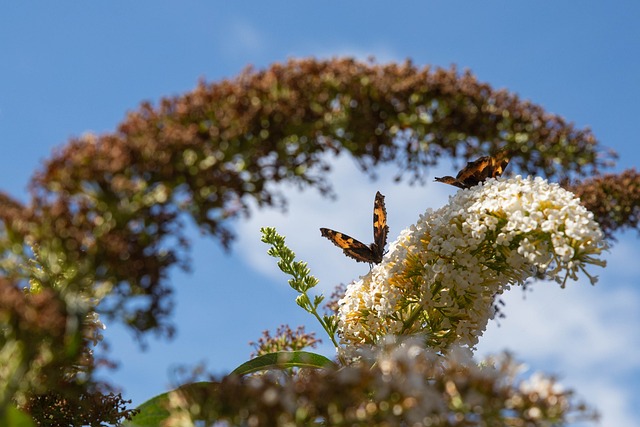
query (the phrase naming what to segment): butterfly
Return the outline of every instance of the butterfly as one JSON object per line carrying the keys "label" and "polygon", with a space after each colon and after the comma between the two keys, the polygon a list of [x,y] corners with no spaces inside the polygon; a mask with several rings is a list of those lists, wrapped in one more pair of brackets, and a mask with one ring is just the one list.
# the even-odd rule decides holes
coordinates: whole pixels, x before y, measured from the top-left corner
{"label": "butterfly", "polygon": [[374,242],[368,246],[361,242],[345,234],[326,228],[320,228],[321,235],[333,242],[337,246],[342,249],[345,255],[354,259],[358,262],[366,262],[370,264],[380,263],[384,254],[384,247],[386,246],[388,231],[388,227],[386,223],[386,210],[384,200],[384,196],[379,192],[377,192],[374,200],[373,221],[373,226]]}
{"label": "butterfly", "polygon": [[489,178],[496,178],[502,175],[509,162],[508,153],[506,149],[493,156],[485,156],[469,163],[459,172],[455,178],[451,176],[436,177],[435,181],[452,185],[463,189],[472,187],[484,181]]}

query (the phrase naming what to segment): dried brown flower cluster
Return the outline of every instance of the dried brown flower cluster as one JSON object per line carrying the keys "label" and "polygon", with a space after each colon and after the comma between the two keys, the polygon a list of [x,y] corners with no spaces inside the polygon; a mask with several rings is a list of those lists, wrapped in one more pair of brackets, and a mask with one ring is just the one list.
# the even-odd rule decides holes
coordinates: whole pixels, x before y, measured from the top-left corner
{"label": "dried brown flower cluster", "polygon": [[0,323],[3,332],[0,347],[0,409],[12,403],[30,414],[37,425],[48,426],[92,425],[99,426],[103,422],[115,424],[124,418],[129,418],[136,412],[123,408],[126,403],[119,394],[114,394],[108,385],[94,381],[92,374],[96,367],[109,365],[108,360],[94,358],[93,348],[101,339],[102,324],[96,314],[81,308],[81,301],[90,298],[88,289],[77,288],[78,282],[72,279],[73,269],[65,271],[59,268],[64,264],[60,259],[47,259],[52,252],[45,239],[41,245],[25,245],[23,239],[31,239],[35,224],[28,221],[29,215],[19,203],[1,194],[0,199],[0,216],[4,225],[0,230],[0,270],[5,277],[0,277]]}
{"label": "dried brown flower cluster", "polygon": [[100,391],[88,391],[67,393],[68,397],[58,391],[32,396],[23,408],[32,416],[38,426],[47,427],[96,426],[119,425],[123,418],[129,420],[137,411],[126,409],[126,405],[132,403],[123,399],[120,394],[108,393]]}
{"label": "dried brown flower cluster", "polygon": [[100,391],[96,383],[88,383],[74,373],[80,370],[86,373],[93,368],[94,361],[87,350],[88,346],[77,333],[70,334],[68,324],[69,316],[59,295],[53,289],[43,289],[37,292],[26,292],[7,279],[0,278],[0,322],[2,329],[0,360],[0,409],[15,403],[23,410],[29,413],[38,426],[63,427],[82,425],[102,426],[104,422],[114,424],[125,418],[130,418],[136,412],[125,408],[126,403],[119,394]]}
{"label": "dried brown flower cluster", "polygon": [[628,228],[637,228],[640,220],[640,174],[632,168],[619,174],[607,174],[588,179],[580,183],[568,186],[570,190],[580,197],[582,204],[594,213],[596,220],[610,239],[615,231]]}
{"label": "dried brown flower cluster", "polygon": [[205,420],[205,425],[291,426],[448,426],[538,426],[563,425],[576,419],[592,419],[595,415],[551,378],[535,377],[527,383],[517,380],[518,365],[507,355],[489,361],[481,368],[462,354],[450,355],[445,358],[415,346],[400,346],[395,346],[377,355],[373,366],[368,362],[351,365],[338,370],[306,370],[295,376],[280,375],[275,373],[245,378],[230,376],[219,382],[198,383],[176,390],[169,398],[171,416],[166,425],[184,427],[200,425],[196,420]]}
{"label": "dried brown flower cluster", "polygon": [[315,337],[315,332],[307,333],[304,326],[300,326],[294,331],[287,325],[282,325],[277,328],[276,332],[273,337],[268,330],[263,331],[263,335],[259,338],[257,342],[249,342],[249,345],[254,346],[255,352],[251,354],[251,358],[280,351],[295,351],[307,348],[314,348],[322,341]]}
{"label": "dried brown flower cluster", "polygon": [[5,406],[12,399],[27,393],[35,387],[43,389],[59,381],[63,373],[60,368],[71,362],[75,362],[77,354],[67,354],[70,349],[64,339],[69,338],[66,333],[67,314],[64,305],[57,294],[49,288],[35,294],[26,293],[12,281],[0,277],[0,323],[2,327],[0,361],[0,408]]}

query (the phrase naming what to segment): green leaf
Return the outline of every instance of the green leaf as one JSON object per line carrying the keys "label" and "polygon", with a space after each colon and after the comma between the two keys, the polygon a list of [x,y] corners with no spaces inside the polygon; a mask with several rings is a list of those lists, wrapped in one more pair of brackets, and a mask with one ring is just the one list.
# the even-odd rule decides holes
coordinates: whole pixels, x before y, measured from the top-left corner
{"label": "green leaf", "polygon": [[243,375],[264,370],[275,369],[286,369],[296,367],[325,369],[334,368],[338,366],[332,361],[324,356],[314,353],[302,351],[280,351],[263,355],[246,362],[236,368],[231,374]]}
{"label": "green leaf", "polygon": [[19,409],[13,406],[8,406],[0,411],[0,426],[7,427],[36,427],[35,423],[30,416],[23,412]]}
{"label": "green leaf", "polygon": [[[166,420],[170,414],[167,409],[169,400],[169,395],[173,390],[154,397],[145,402],[138,407],[139,412],[130,421],[126,421],[121,425],[124,427],[156,427],[160,426],[162,422]],[[176,389],[189,394],[195,394],[200,392],[209,390],[213,387],[217,387],[217,383],[211,382],[197,382],[184,385]]]}
{"label": "green leaf", "polygon": [[166,408],[168,401],[168,396],[169,392],[154,397],[142,404],[137,408],[140,412],[135,415],[130,421],[126,421],[123,423],[123,427],[154,427],[158,426],[169,416],[169,412]]}

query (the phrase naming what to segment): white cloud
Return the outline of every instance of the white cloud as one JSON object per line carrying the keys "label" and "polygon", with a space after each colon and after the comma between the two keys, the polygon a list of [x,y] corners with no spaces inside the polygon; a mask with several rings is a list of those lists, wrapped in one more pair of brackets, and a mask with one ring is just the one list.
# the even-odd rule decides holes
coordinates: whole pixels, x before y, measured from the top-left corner
{"label": "white cloud", "polygon": [[226,23],[223,30],[225,35],[220,44],[220,48],[228,55],[234,57],[239,57],[248,54],[257,54],[263,51],[268,43],[266,35],[261,32],[258,27],[245,20],[235,19]]}
{"label": "white cloud", "polygon": [[575,379],[571,386],[574,387],[580,397],[597,410],[600,415],[600,425],[605,426],[637,426],[637,419],[634,410],[637,406],[637,402],[632,402],[630,390],[624,388],[604,375],[591,375],[593,371],[586,371],[583,376]]}
{"label": "white cloud", "polygon": [[639,249],[638,238],[634,235],[629,235],[634,232],[628,232],[626,236],[621,236],[619,240],[612,245],[610,254],[607,258],[608,265],[605,270],[608,275],[615,273],[617,280],[637,280],[640,275]]}

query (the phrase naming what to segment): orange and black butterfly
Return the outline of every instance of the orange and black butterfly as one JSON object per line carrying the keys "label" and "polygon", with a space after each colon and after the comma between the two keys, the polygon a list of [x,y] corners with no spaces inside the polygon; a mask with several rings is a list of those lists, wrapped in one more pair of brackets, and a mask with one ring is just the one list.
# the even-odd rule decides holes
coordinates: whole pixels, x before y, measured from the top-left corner
{"label": "orange and black butterfly", "polygon": [[451,176],[440,177],[436,177],[435,181],[452,185],[463,189],[475,186],[489,178],[496,178],[502,175],[509,162],[508,151],[504,150],[493,156],[485,156],[469,163],[459,172],[455,178]]}
{"label": "orange and black butterfly", "polygon": [[321,234],[330,240],[337,246],[342,249],[345,255],[354,259],[358,262],[366,262],[370,264],[380,263],[384,254],[384,249],[386,245],[388,232],[388,227],[386,223],[386,212],[384,200],[384,196],[377,191],[374,203],[373,220],[373,226],[374,242],[368,246],[361,242],[345,234],[326,228],[320,228]]}

